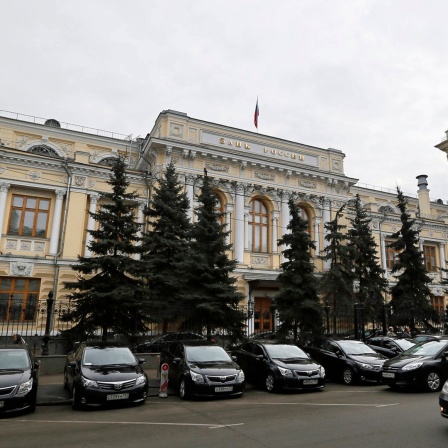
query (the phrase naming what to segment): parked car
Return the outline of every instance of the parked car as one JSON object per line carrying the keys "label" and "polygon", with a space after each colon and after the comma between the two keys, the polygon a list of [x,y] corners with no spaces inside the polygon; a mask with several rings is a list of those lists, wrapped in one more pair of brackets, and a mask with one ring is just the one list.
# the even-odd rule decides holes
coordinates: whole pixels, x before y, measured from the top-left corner
{"label": "parked car", "polygon": [[97,406],[121,403],[144,404],[148,390],[148,378],[141,366],[145,361],[144,359],[137,359],[128,347],[112,342],[86,342],[80,344],[74,352],[70,352],[67,356],[64,371],[64,386],[72,395],[72,404],[74,409],[80,409],[87,406]]}
{"label": "parked car", "polygon": [[171,343],[175,341],[192,340],[208,340],[205,336],[195,333],[191,332],[171,332],[157,337],[151,340],[143,342],[137,346],[137,353],[160,353],[164,349]]}
{"label": "parked car", "polygon": [[439,396],[439,401],[440,409],[442,417],[448,418],[448,381],[446,381]]}
{"label": "parked car", "polygon": [[336,380],[341,380],[346,384],[350,385],[360,381],[369,381],[378,382],[381,380],[380,371],[381,367],[387,358],[376,352],[362,341],[343,339],[327,339],[323,338],[314,341],[303,349],[310,354],[313,359],[324,367],[327,376]]}
{"label": "parked car", "polygon": [[38,380],[39,364],[29,350],[27,345],[15,344],[0,347],[0,415],[24,411],[25,412],[34,412],[36,407],[36,402],[38,386]]}
{"label": "parked car", "polygon": [[406,350],[415,345],[415,342],[411,339],[396,338],[384,336],[376,336],[369,338],[366,342],[367,345],[377,352],[389,358],[395,357],[402,353]]}
{"label": "parked car", "polygon": [[443,383],[448,377],[448,335],[435,340],[423,342],[415,345],[397,357],[389,360],[385,362],[382,368],[382,382],[392,388],[398,388],[404,386],[420,386],[429,391],[438,391],[442,388]]}
{"label": "parked car", "polygon": [[419,343],[422,342],[437,340],[443,338],[443,335],[433,334],[418,334],[413,338],[415,342]]}
{"label": "parked car", "polygon": [[167,348],[161,352],[161,361],[167,363],[169,367],[168,374],[169,383],[177,390],[181,399],[187,399],[193,396],[210,396],[214,397],[231,396],[242,396],[245,388],[245,376],[243,371],[240,367],[223,348],[213,342],[205,340],[179,341],[171,343]]}
{"label": "parked car", "polygon": [[234,350],[232,354],[243,370],[247,381],[263,387],[269,392],[273,392],[283,389],[322,389],[325,385],[325,369],[320,365],[313,361],[303,350],[292,344],[283,344],[270,341],[251,341],[243,344],[240,349]]}

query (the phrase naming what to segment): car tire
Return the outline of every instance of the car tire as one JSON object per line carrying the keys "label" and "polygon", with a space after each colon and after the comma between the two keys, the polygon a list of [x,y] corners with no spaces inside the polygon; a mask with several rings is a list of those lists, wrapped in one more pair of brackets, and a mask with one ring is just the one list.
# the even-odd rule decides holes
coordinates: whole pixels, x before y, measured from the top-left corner
{"label": "car tire", "polygon": [[342,374],[342,379],[344,384],[348,385],[352,385],[356,383],[356,379],[355,374],[352,368],[348,367],[345,367]]}
{"label": "car tire", "polygon": [[435,371],[436,370],[432,370],[428,372],[427,372],[425,376],[425,381],[424,385],[426,390],[430,392],[436,392],[440,390],[442,386],[442,380],[440,376],[439,372]]}
{"label": "car tire", "polygon": [[265,387],[266,391],[272,393],[277,391],[278,387],[277,388],[277,383],[273,374],[272,373],[268,373],[265,378]]}
{"label": "car tire", "polygon": [[73,386],[72,395],[72,408],[75,410],[80,410],[84,407],[83,406],[80,400],[79,394],[78,394],[75,386]]}
{"label": "car tire", "polygon": [[181,378],[179,385],[179,395],[182,400],[186,400],[186,399],[190,398],[190,394],[188,386],[185,378]]}

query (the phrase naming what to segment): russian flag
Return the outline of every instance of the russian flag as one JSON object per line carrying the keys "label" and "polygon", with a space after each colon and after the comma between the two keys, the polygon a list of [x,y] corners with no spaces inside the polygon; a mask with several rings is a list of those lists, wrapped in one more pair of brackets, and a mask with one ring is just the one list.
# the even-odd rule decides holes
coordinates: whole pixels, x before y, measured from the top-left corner
{"label": "russian flag", "polygon": [[259,111],[258,102],[258,98],[257,96],[256,108],[255,106],[254,120],[254,124],[257,129],[258,129],[258,121]]}

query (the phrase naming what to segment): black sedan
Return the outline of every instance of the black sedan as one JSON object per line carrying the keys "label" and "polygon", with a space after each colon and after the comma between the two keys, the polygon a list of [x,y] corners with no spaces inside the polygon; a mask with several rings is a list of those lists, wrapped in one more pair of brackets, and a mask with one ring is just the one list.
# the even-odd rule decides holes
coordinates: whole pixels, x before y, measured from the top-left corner
{"label": "black sedan", "polygon": [[163,350],[168,347],[169,344],[175,341],[192,340],[204,340],[208,339],[204,336],[196,333],[190,332],[172,332],[161,335],[150,340],[142,343],[137,346],[137,353],[159,353]]}
{"label": "black sedan", "polygon": [[273,342],[254,341],[245,343],[238,350],[234,350],[232,354],[245,373],[247,381],[263,387],[269,392],[274,392],[280,389],[296,389],[300,390],[311,389],[320,389],[325,387],[325,372],[324,368],[315,362],[302,350],[296,346],[291,344],[281,344]]}
{"label": "black sedan", "polygon": [[382,382],[392,388],[397,388],[405,386],[421,386],[428,391],[438,391],[442,388],[443,383],[448,377],[448,336],[436,340],[423,342],[415,345],[399,356],[385,362],[382,369]]}
{"label": "black sedan", "polygon": [[376,352],[366,344],[360,341],[344,339],[320,339],[313,342],[303,349],[312,356],[312,358],[322,365],[325,369],[327,376],[336,380],[341,380],[346,384],[350,385],[360,381],[365,381],[380,382],[381,378],[380,373],[380,369],[387,358]]}
{"label": "black sedan", "polygon": [[12,345],[10,346],[2,346],[0,349],[0,415],[21,411],[34,412],[36,407],[36,400],[38,384],[38,372],[39,364],[33,357],[26,345]]}
{"label": "black sedan", "polygon": [[112,342],[89,342],[81,344],[75,351],[67,355],[64,371],[64,388],[72,393],[72,404],[74,409],[79,409],[88,406],[96,406],[126,403],[144,404],[148,389],[148,378],[141,366],[145,359],[136,359],[129,348]]}
{"label": "black sedan", "polygon": [[368,339],[366,342],[372,349],[388,358],[392,358],[399,355],[408,349],[415,345],[416,342],[411,339],[397,338],[390,337],[386,336],[376,336]]}
{"label": "black sedan", "polygon": [[167,363],[169,368],[168,373],[169,384],[178,390],[181,399],[187,399],[193,396],[213,397],[232,396],[242,396],[245,388],[245,378],[244,373],[240,367],[228,354],[223,348],[209,341],[180,341],[170,344],[168,348],[161,353],[161,363]]}
{"label": "black sedan", "polygon": [[440,409],[442,417],[448,418],[448,381],[446,381],[439,396],[439,399]]}

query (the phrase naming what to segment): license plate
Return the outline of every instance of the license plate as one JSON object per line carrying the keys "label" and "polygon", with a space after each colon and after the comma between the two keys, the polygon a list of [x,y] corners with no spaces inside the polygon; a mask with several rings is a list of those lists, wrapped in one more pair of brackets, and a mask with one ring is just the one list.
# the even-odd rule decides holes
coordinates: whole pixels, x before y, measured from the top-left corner
{"label": "license plate", "polygon": [[215,392],[229,392],[233,391],[233,387],[232,386],[228,386],[226,387],[215,387]]}
{"label": "license plate", "polygon": [[0,401],[0,408],[3,408],[4,406],[4,401]]}
{"label": "license plate", "polygon": [[128,399],[129,397],[129,393],[125,393],[121,394],[115,394],[107,395],[107,399],[108,401],[115,400],[119,400]]}
{"label": "license plate", "polygon": [[383,372],[382,375],[382,377],[387,378],[395,378],[395,373]]}
{"label": "license plate", "polygon": [[306,385],[313,385],[318,384],[318,380],[316,379],[305,379],[304,381],[303,379],[303,384]]}

